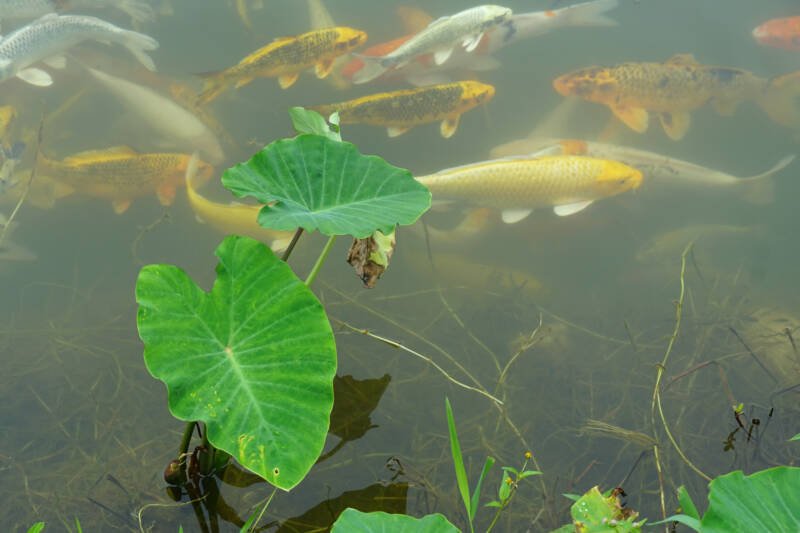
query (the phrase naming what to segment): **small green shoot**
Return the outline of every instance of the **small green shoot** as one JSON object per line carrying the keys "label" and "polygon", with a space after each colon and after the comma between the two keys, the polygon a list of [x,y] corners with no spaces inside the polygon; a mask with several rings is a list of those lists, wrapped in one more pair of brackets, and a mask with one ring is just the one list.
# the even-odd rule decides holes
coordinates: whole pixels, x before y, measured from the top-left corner
{"label": "small green shoot", "polygon": [[790,441],[800,441],[800,433],[798,433],[798,434],[791,438]]}
{"label": "small green shoot", "polygon": [[331,114],[327,122],[324,117],[315,111],[302,108],[303,107],[291,107],[289,112],[294,128],[298,134],[311,134],[323,136],[335,141],[341,141],[338,113]]}
{"label": "small green shoot", "polygon": [[487,532],[492,530],[499,518],[501,512],[510,504],[511,500],[519,485],[519,482],[525,478],[537,475],[541,475],[541,471],[526,470],[527,464],[533,457],[531,452],[525,452],[525,460],[520,470],[507,466],[502,467],[503,471],[503,476],[498,491],[498,500],[487,503],[486,506],[496,508],[496,511],[492,521],[488,527]]}
{"label": "small green shoot", "polygon": [[39,533],[44,530],[45,526],[45,522],[37,522],[32,525],[28,528],[27,533]]}

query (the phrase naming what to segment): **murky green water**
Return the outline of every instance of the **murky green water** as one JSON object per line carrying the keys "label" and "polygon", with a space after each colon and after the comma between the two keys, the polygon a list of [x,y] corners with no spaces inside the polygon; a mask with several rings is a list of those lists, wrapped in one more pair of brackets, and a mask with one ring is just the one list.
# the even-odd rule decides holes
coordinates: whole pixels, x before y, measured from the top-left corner
{"label": "murky green water", "polygon": [[[545,531],[567,522],[569,502],[560,494],[623,485],[629,506],[652,518],[660,516],[658,473],[645,437],[611,435],[586,427],[594,420],[659,439],[668,513],[675,509],[674,488],[685,483],[700,502],[706,483],[679,458],[650,409],[656,375],[674,327],[683,247],[700,234],[685,270],[686,292],[681,327],[662,381],[665,416],[676,440],[698,468],[711,476],[739,468],[749,471],[797,461],[798,453],[785,442],[800,426],[797,392],[780,392],[800,382],[800,370],[788,336],[800,328],[796,198],[800,191],[797,162],[774,177],[775,201],[755,205],[733,191],[698,188],[640,190],[604,200],[573,216],[561,218],[544,209],[513,225],[503,224],[495,212],[477,234],[466,237],[446,231],[458,221],[458,211],[430,212],[432,267],[421,227],[401,231],[394,263],[375,290],[365,291],[344,261],[347,243],[339,242],[315,289],[333,319],[388,337],[436,361],[454,378],[502,398],[502,410],[482,395],[454,385],[428,364],[403,351],[338,326],[339,376],[382,381],[371,388],[382,394],[364,436],[337,447],[339,436],[330,436],[327,456],[293,492],[277,494],[263,521],[282,531],[304,531],[329,524],[331,514],[347,505],[423,514],[440,511],[464,527],[448,446],[443,397],[452,401],[471,475],[476,477],[487,453],[504,465],[520,465],[525,451],[532,451],[546,475],[523,484],[497,529],[504,531]],[[79,518],[87,531],[138,530],[167,531],[233,531],[271,491],[265,484],[230,479],[220,484],[219,516],[198,518],[186,494],[180,506],[166,496],[161,471],[175,453],[183,426],[167,412],[164,386],[147,375],[136,331],[133,289],[138,269],[145,263],[176,263],[207,288],[211,283],[220,234],[197,222],[181,188],[174,205],[162,209],[153,195],[137,200],[125,214],[115,215],[107,201],[70,195],[46,210],[24,202],[13,239],[38,255],[34,262],[0,262],[0,475],[0,524],[17,531],[39,519],[62,531]],[[465,114],[454,137],[442,139],[436,124],[423,125],[394,140],[373,126],[344,126],[344,138],[418,174],[485,159],[494,146],[527,136],[564,99],[551,88],[553,78],[580,67],[635,61],[664,61],[676,53],[692,53],[700,63],[740,67],[767,78],[800,69],[800,53],[757,46],[749,32],[768,18],[800,14],[794,2],[620,0],[613,28],[567,28],[511,45],[495,54],[502,67],[478,76],[498,89],[493,102]],[[230,2],[171,0],[172,11],[138,27],[162,44],[153,55],[161,75],[200,86],[190,74],[225,68],[276,36],[309,30],[307,5],[299,0],[269,0],[251,14],[254,31],[247,33]],[[80,71],[67,69],[50,88],[34,88],[14,79],[1,85],[2,103],[17,107],[16,135],[26,135],[76,93],[87,91],[74,105],[45,124],[42,150],[48,157],[124,144],[145,152],[165,144]],[[668,140],[654,118],[646,135],[620,126],[608,141],[677,157],[739,176],[758,174],[797,149],[797,132],[773,123],[752,103],[744,103],[733,117],[721,117],[707,105],[693,112],[693,126],[681,142]],[[306,74],[285,92],[271,78],[224,95],[208,107],[236,141],[214,176],[270,141],[291,133],[287,107],[324,103],[406,86],[399,82],[340,89]],[[334,20],[370,32],[370,44],[401,35],[394,2],[327,1]],[[575,113],[557,123],[549,135],[596,138],[612,116],[604,105],[580,103]],[[74,51],[82,59],[105,67],[113,57],[115,74],[145,84],[154,82],[119,48],[87,44]],[[307,272],[322,241],[314,235],[304,240],[290,262],[299,275]],[[457,12],[465,3],[445,1],[415,4],[436,16]],[[734,448],[722,451],[737,425],[731,406],[743,402],[747,425],[734,434]],[[546,2],[507,1],[518,12],[554,7]],[[91,12],[127,28],[131,20],[111,10]],[[230,196],[212,181],[201,193],[224,202]],[[492,519],[489,510],[479,512],[479,529]],[[0,197],[8,216],[16,199]],[[485,491],[494,491],[500,474],[495,471]]]}

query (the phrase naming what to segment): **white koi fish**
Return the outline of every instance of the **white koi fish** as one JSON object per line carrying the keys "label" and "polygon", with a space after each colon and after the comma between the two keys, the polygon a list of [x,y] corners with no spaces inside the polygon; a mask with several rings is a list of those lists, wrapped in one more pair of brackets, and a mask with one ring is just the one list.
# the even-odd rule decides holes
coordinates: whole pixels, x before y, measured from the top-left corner
{"label": "white koi fish", "polygon": [[436,65],[444,64],[459,45],[468,53],[476,49],[487,31],[509,19],[512,13],[510,9],[495,5],[482,5],[462,11],[451,16],[442,17],[432,22],[424,29],[406,41],[390,53],[379,57],[369,56],[360,56],[366,65],[353,76],[354,83],[364,83],[378,77],[388,70],[402,67],[418,56],[426,54],[433,54],[433,60]]}
{"label": "white koi fish", "polygon": [[155,19],[155,12],[150,5],[141,0],[0,0],[0,21],[8,19],[19,19],[39,17],[46,14],[73,8],[96,8],[115,7],[125,12],[134,20],[140,22],[149,21]]}
{"label": "white koi fish", "polygon": [[158,42],[149,36],[136,32],[123,29],[95,17],[71,15],[57,15],[52,13],[43,16],[29,24],[14,31],[0,40],[0,83],[15,76],[33,85],[45,87],[54,83],[48,72],[29,66],[42,61],[56,68],[64,68],[65,60],[61,54],[73,46],[88,40],[118,43],[125,47],[149,70],[155,70],[155,65],[146,52],[158,48]]}

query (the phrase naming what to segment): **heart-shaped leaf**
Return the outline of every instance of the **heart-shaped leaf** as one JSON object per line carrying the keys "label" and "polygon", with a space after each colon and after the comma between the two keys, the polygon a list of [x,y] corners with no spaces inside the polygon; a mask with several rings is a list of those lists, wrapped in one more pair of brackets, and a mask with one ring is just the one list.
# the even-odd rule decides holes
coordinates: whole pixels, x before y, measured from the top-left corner
{"label": "heart-shaped leaf", "polygon": [[375,512],[365,513],[349,507],[339,517],[332,527],[332,533],[378,533],[383,532],[390,533],[459,533],[458,529],[441,514],[435,514],[427,515],[421,518],[416,518],[401,514],[391,514],[383,512]]}
{"label": "heart-shaped leaf", "polygon": [[247,237],[229,236],[218,247],[217,281],[207,294],[193,282],[183,270],[170,265],[148,265],[141,270],[136,286],[139,334],[145,345],[144,357],[149,372],[168,386],[170,412],[180,420],[205,422],[209,441],[216,447],[229,453],[243,465],[279,488],[291,490],[307,473],[323,449],[333,402],[333,379],[336,368],[336,351],[332,331],[321,304],[300,279],[263,244]]}
{"label": "heart-shaped leaf", "polygon": [[413,224],[430,206],[430,194],[426,188],[415,180],[407,170],[392,166],[379,157],[363,155],[350,143],[335,141],[318,135],[300,135],[294,138],[278,140],[268,145],[249,160],[226,170],[222,177],[222,183],[238,197],[251,196],[266,205],[259,214],[258,223],[271,229],[290,230],[301,227],[308,231],[318,230],[325,235],[350,235],[363,239],[378,230],[388,235],[397,225]]}

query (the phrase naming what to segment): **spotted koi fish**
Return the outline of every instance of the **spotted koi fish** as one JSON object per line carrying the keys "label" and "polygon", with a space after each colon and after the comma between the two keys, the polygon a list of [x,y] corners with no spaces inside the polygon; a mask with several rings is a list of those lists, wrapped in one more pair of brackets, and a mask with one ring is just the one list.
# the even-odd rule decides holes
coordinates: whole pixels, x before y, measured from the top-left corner
{"label": "spotted koi fish", "polygon": [[689,54],[679,54],[664,63],[643,62],[639,63],[625,63],[610,67],[595,66],[578,70],[561,76],[554,81],[554,89],[564,96],[573,96],[608,106],[617,118],[636,132],[643,133],[648,129],[650,112],[657,113],[663,129],[672,140],[679,140],[684,137],[691,124],[690,112],[710,102],[721,115],[732,115],[741,102],[752,100],[762,107],[773,120],[779,121],[783,110],[792,108],[791,95],[795,93],[800,85],[794,79],[798,75],[792,74],[772,80],[765,79],[745,70],[726,67],[701,65]]}
{"label": "spotted koi fish", "polygon": [[200,74],[205,80],[205,87],[198,97],[198,103],[204,104],[211,101],[231,86],[239,88],[248,84],[258,77],[277,77],[281,88],[285,89],[293,85],[304,70],[314,66],[317,78],[325,78],[330,73],[336,58],[350,52],[365,42],[368,36],[365,32],[347,27],[334,27],[311,31],[297,36],[279,38],[242,59],[238,64],[222,71]]}
{"label": "spotted koi fish", "polygon": [[386,127],[390,137],[400,136],[414,126],[434,122],[441,121],[440,133],[445,138],[451,137],[457,129],[461,114],[489,101],[494,96],[495,90],[493,86],[474,81],[463,81],[454,83],[374,94],[343,102],[311,107],[324,115],[338,112],[341,123],[366,124]]}

